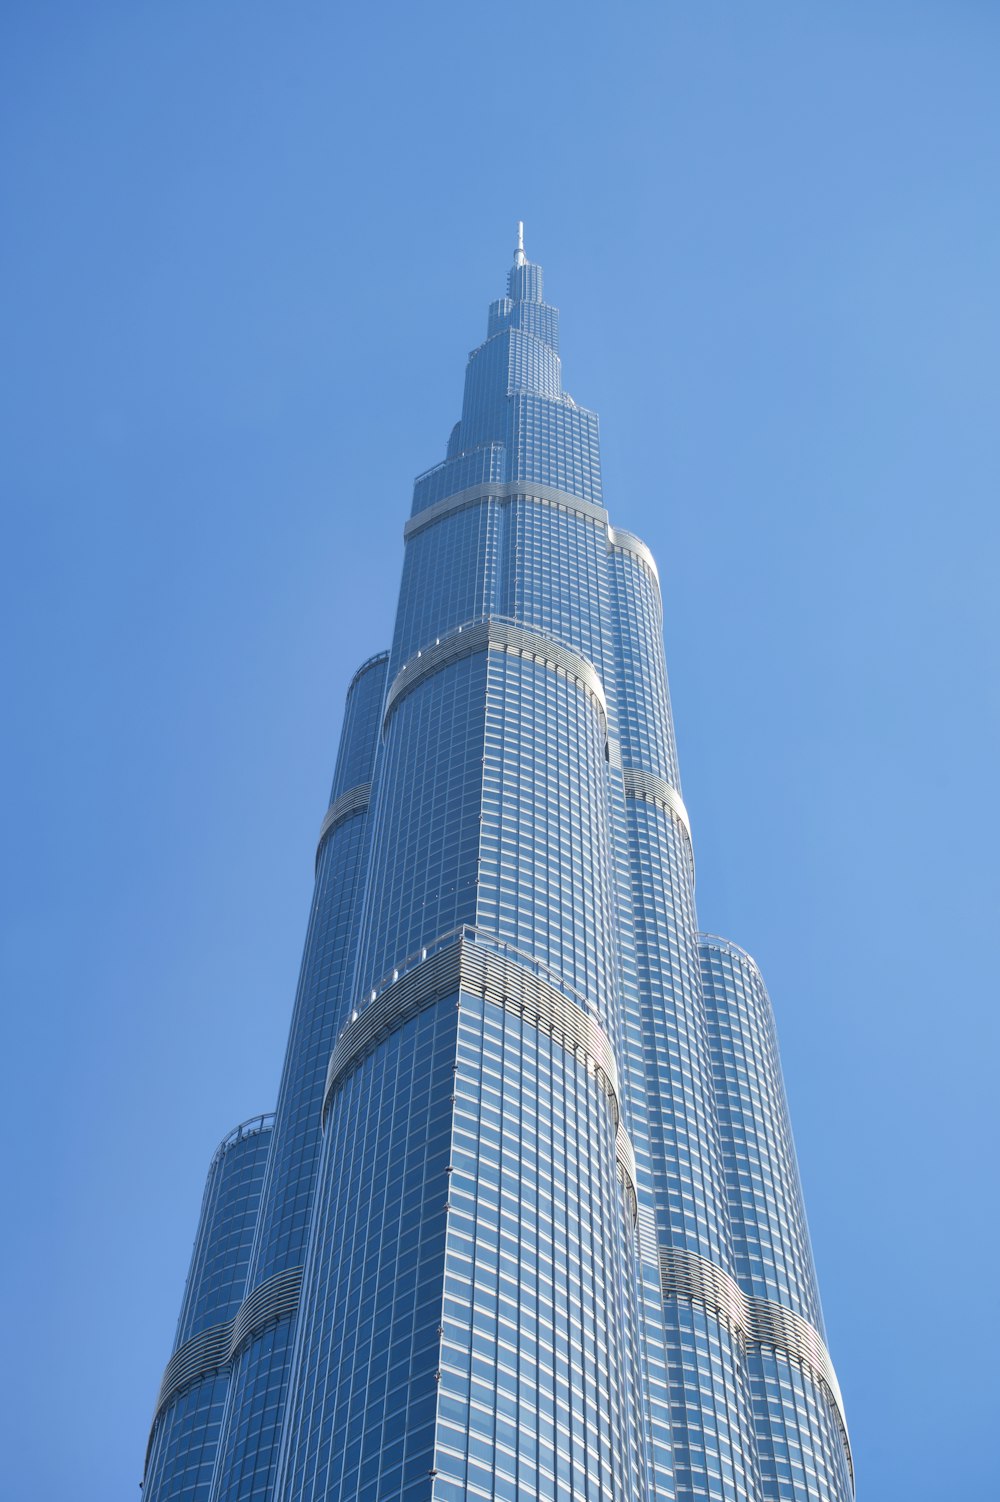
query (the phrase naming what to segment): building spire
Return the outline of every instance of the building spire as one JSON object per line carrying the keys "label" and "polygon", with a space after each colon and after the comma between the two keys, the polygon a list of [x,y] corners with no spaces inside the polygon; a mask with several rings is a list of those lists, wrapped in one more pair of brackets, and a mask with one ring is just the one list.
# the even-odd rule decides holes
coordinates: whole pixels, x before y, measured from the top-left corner
{"label": "building spire", "polygon": [[514,262],[515,266],[522,266],[526,264],[526,258],[524,250],[524,226],[523,221],[517,221],[517,243],[514,256]]}

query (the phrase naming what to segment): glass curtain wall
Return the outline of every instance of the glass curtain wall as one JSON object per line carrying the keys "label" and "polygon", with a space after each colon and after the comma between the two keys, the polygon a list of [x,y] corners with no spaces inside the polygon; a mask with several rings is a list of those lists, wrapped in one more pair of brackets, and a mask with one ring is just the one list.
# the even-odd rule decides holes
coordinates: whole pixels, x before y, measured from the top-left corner
{"label": "glass curtain wall", "polygon": [[[603,500],[597,417],[563,391],[558,315],[519,239],[504,295],[489,307],[486,340],[469,356],[462,409],[442,462],[416,480],[392,647],[362,667],[350,689],[337,773],[317,855],[317,885],[269,1157],[226,1369],[216,1396],[209,1502],[668,1502],[848,1502],[854,1487],[842,1403],[826,1347],[766,991],[743,951],[698,933],[691,826],[682,797],[662,640],[662,605],[656,564],[642,541],[611,524]],[[146,1498],[174,1497],[159,1459],[148,1475]],[[211,1380],[191,1369],[181,1397]]]}

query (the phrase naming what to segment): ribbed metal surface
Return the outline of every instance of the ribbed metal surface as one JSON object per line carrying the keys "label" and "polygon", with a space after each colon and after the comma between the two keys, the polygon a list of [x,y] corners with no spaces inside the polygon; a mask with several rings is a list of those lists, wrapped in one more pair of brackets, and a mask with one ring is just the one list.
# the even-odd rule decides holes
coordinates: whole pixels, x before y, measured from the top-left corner
{"label": "ribbed metal surface", "polygon": [[230,1364],[244,1343],[273,1322],[290,1316],[297,1308],[302,1280],[302,1267],[279,1271],[262,1284],[246,1299],[235,1317],[205,1330],[181,1346],[165,1368],[156,1407],[153,1424],[170,1401],[193,1382]]}
{"label": "ribbed metal surface", "polygon": [[692,838],[689,817],[683,800],[675,788],[662,778],[639,768],[622,767],[626,796],[653,803],[665,809],[682,825],[690,844]]}
{"label": "ribbed metal surface", "polygon": [[615,1151],[633,1223],[637,1215],[636,1168],[633,1146],[621,1121],[619,1080],[612,1044],[598,1021],[565,995],[519,963],[463,935],[452,944],[428,956],[380,994],[344,1028],[331,1056],[324,1097],[324,1118],[335,1087],[384,1039],[414,1016],[445,997],[463,989],[499,1005],[551,1035],[568,1050],[583,1059],[606,1093],[616,1133]]}
{"label": "ribbed metal surface", "polygon": [[828,1396],[841,1430],[853,1482],[853,1464],[843,1402],[833,1365],[824,1341],[816,1329],[799,1315],[771,1301],[746,1295],[725,1271],[706,1259],[685,1249],[661,1247],[659,1251],[660,1278],[663,1295],[686,1298],[710,1307],[747,1343],[769,1347],[790,1357],[806,1369]]}
{"label": "ribbed metal surface", "polygon": [[408,540],[417,533],[445,517],[491,498],[501,501],[512,499],[524,499],[546,503],[599,522],[607,522],[607,512],[605,508],[564,491],[537,483],[512,482],[476,485],[457,492],[432,504],[407,521],[404,527],[404,540]]}
{"label": "ribbed metal surface", "polygon": [[608,526],[608,542],[613,549],[630,553],[641,560],[659,587],[659,575],[654,557],[648,546],[632,533],[624,529]]}
{"label": "ribbed metal surface", "polygon": [[343,822],[357,813],[366,810],[370,801],[371,783],[363,783],[350,788],[333,802],[329,807],[322,823],[317,843],[316,860],[317,865],[324,842],[328,835]]}
{"label": "ribbed metal surface", "polygon": [[288,1317],[294,1313],[297,1307],[302,1280],[302,1267],[296,1267],[276,1272],[251,1293],[244,1302],[233,1323],[229,1360],[233,1359],[245,1342],[253,1337],[264,1327],[272,1322]]}
{"label": "ribbed metal surface", "polygon": [[157,1402],[155,1418],[171,1399],[194,1380],[227,1365],[234,1321],[230,1320],[206,1329],[183,1344],[170,1360],[165,1369]]}
{"label": "ribbed metal surface", "polygon": [[689,817],[681,795],[673,786],[662,778],[642,769],[633,767],[622,767],[626,797],[648,802],[665,810],[679,825],[686,835],[687,852],[692,881],[695,876],[695,866],[692,837]]}
{"label": "ribbed metal surface", "polygon": [[608,720],[607,702],[602,682],[596,670],[590,662],[551,638],[504,621],[480,620],[462,626],[423,649],[405,663],[396,676],[386,698],[384,721],[385,726],[400,700],[430,674],[459,659],[486,650],[501,651],[538,662],[555,671],[561,672],[589,693],[599,708],[606,737]]}

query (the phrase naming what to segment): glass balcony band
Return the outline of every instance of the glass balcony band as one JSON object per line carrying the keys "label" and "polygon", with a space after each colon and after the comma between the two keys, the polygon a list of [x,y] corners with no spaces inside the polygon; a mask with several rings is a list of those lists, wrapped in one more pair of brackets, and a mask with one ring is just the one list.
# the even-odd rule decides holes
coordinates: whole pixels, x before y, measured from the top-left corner
{"label": "glass balcony band", "polygon": [[621,1118],[621,1090],[612,1044],[597,1020],[542,977],[506,955],[477,942],[474,930],[464,929],[448,945],[435,950],[380,993],[345,1027],[331,1056],[323,1105],[324,1122],[333,1091],[385,1039],[418,1013],[463,989],[502,1007],[558,1040],[570,1053],[583,1058],[589,1071],[598,1079],[607,1098],[615,1131],[615,1157],[634,1227],[638,1211],[635,1152]]}
{"label": "glass balcony band", "polygon": [[208,1175],[209,1181],[217,1164],[233,1146],[247,1138],[274,1128],[275,1112],[266,1112],[249,1118],[232,1129],[219,1143],[209,1164]]}
{"label": "glass balcony band", "polygon": [[562,673],[586,691],[599,709],[606,741],[608,729],[608,706],[602,682],[597,671],[589,661],[552,638],[505,621],[486,619],[464,624],[411,657],[398,672],[387,694],[383,722],[383,734],[399,701],[428,676],[453,662],[482,651],[497,651],[539,662],[554,671]]}
{"label": "glass balcony band", "polygon": [[169,1403],[194,1382],[231,1364],[244,1345],[269,1325],[294,1314],[298,1306],[303,1270],[301,1266],[276,1272],[249,1295],[234,1318],[204,1330],[182,1345],[173,1356],[165,1369],[157,1400],[152,1429]]}
{"label": "glass balcony band", "polygon": [[762,985],[764,984],[760,968],[753,956],[744,948],[728,938],[701,930],[698,934],[699,945],[711,949],[715,949],[723,953],[727,953],[747,963],[755,973]]}
{"label": "glass balcony band", "polygon": [[410,518],[404,526],[404,540],[408,540],[422,530],[447,516],[489,499],[500,501],[523,499],[548,503],[607,526],[609,513],[602,506],[557,488],[534,482],[517,481],[505,483],[501,482],[471,486],[440,499]]}
{"label": "glass balcony band", "polygon": [[347,819],[367,809],[370,799],[371,783],[363,783],[350,788],[330,805],[323,820],[319,834],[316,853],[316,864],[317,868],[323,845],[328,835]]}
{"label": "glass balcony band", "polygon": [[748,1343],[771,1348],[796,1361],[821,1387],[832,1406],[842,1437],[853,1485],[854,1469],[843,1401],[834,1368],[824,1341],[817,1330],[799,1315],[771,1301],[745,1294],[724,1270],[696,1253],[677,1247],[661,1247],[659,1253],[661,1291],[664,1297],[680,1297],[700,1303],[713,1310]]}

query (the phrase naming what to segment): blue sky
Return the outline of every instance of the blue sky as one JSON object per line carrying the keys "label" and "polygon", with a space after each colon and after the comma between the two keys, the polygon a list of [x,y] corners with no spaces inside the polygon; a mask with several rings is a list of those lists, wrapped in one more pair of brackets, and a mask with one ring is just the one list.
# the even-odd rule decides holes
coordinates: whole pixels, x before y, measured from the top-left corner
{"label": "blue sky", "polygon": [[5,706],[3,957],[8,1105],[4,1495],[137,1498],[148,1420],[172,1338],[208,1157],[230,1125],[274,1104],[344,694],[355,665],[389,641],[412,476],[441,458],[488,302],[501,291],[518,217],[563,319],[566,388],[601,413],[607,502],[614,520],[649,541],[664,579],[668,662],[698,863],[700,921],[758,957],[774,999],[832,1349],[848,1407],[862,1498],[907,1502],[988,1495],[997,1471],[986,1437],[995,1419],[996,1113],[998,358],[1000,343],[1000,10],[983,0],[568,5],[32,4],[7,5],[0,54]]}

